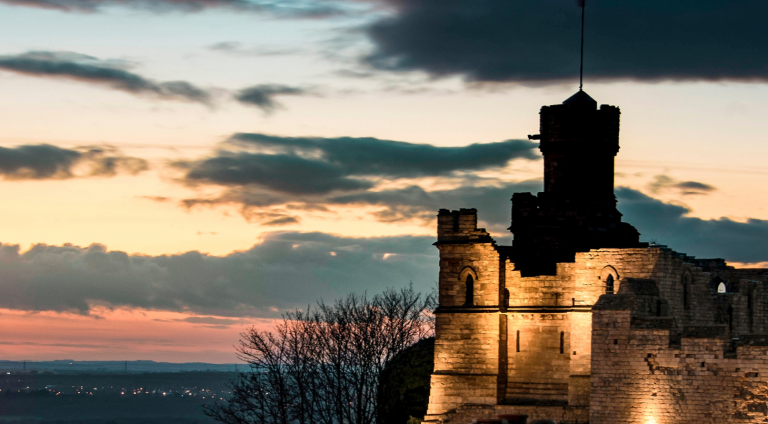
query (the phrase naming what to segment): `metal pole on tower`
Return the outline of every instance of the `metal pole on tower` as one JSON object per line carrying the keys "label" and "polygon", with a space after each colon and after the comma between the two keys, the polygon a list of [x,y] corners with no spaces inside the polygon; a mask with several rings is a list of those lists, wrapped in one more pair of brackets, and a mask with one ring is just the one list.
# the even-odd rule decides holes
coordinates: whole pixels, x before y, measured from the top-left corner
{"label": "metal pole on tower", "polygon": [[585,11],[585,6],[586,0],[578,0],[578,3],[582,10],[581,19],[581,45],[580,68],[580,83],[579,90],[582,91],[583,89],[583,77],[584,55],[584,33]]}

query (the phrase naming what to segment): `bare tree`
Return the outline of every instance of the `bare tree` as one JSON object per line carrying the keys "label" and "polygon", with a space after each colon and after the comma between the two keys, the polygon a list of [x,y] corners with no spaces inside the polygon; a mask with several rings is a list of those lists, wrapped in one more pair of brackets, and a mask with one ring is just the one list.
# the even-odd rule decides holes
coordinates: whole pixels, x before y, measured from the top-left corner
{"label": "bare tree", "polygon": [[262,332],[252,328],[243,333],[238,350],[238,358],[251,364],[249,372],[243,373],[233,385],[233,393],[227,401],[217,403],[205,413],[224,424],[374,424],[377,416],[377,390],[381,373],[387,361],[412,344],[434,333],[434,321],[431,312],[435,304],[434,294],[421,295],[410,286],[401,290],[387,289],[384,293],[371,297],[352,294],[329,305],[319,301],[316,308],[286,313],[272,332]]}

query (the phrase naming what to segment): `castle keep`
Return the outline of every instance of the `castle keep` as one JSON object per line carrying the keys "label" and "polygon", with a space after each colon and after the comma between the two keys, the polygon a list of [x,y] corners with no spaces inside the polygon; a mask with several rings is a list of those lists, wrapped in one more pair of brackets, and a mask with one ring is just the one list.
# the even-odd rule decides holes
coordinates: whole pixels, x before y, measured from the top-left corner
{"label": "castle keep", "polygon": [[614,194],[614,158],[619,150],[619,108],[597,103],[581,90],[562,104],[542,107],[539,139],[544,161],[544,193],[514,193],[512,200],[512,246],[499,246],[483,228],[478,228],[476,209],[439,210],[437,247],[440,252],[439,297],[436,327],[435,363],[426,422],[467,424],[476,420],[486,422],[551,420],[557,423],[589,423],[596,424],[747,423],[768,422],[768,301],[765,297],[768,269],[735,269],[719,259],[696,259],[664,247],[639,242],[638,230],[621,220]]}

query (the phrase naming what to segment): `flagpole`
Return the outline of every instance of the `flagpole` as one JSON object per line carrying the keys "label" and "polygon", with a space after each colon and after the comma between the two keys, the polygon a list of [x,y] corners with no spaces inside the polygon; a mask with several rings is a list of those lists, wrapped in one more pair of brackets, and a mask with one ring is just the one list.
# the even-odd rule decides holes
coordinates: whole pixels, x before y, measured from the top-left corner
{"label": "flagpole", "polygon": [[585,6],[586,0],[580,0],[580,4],[582,8],[581,27],[581,49],[580,72],[580,82],[579,91],[583,91],[583,75],[584,53],[584,26],[585,10]]}

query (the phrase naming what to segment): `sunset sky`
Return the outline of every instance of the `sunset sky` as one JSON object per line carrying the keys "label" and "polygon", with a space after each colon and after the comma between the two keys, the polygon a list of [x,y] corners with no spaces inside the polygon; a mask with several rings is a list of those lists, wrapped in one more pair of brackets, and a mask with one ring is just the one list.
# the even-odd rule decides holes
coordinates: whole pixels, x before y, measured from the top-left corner
{"label": "sunset sky", "polygon": [[[0,360],[133,360],[233,362],[238,334],[252,324],[265,329],[285,310],[334,299],[352,291],[372,293],[413,283],[419,290],[430,291],[437,281],[437,251],[433,246],[437,208],[473,207],[500,244],[509,244],[509,200],[513,192],[542,190],[542,160],[536,145],[525,136],[538,133],[539,107],[562,102],[578,89],[579,8],[573,0],[0,0],[0,171],[2,191],[0,246]],[[588,0],[587,4],[585,90],[598,101],[622,108],[621,149],[616,161],[616,192],[624,219],[637,227],[643,241],[655,241],[697,257],[723,257],[731,262],[756,266],[768,260],[768,32],[763,20],[768,10],[765,0],[729,2],[711,0],[645,1]]]}

